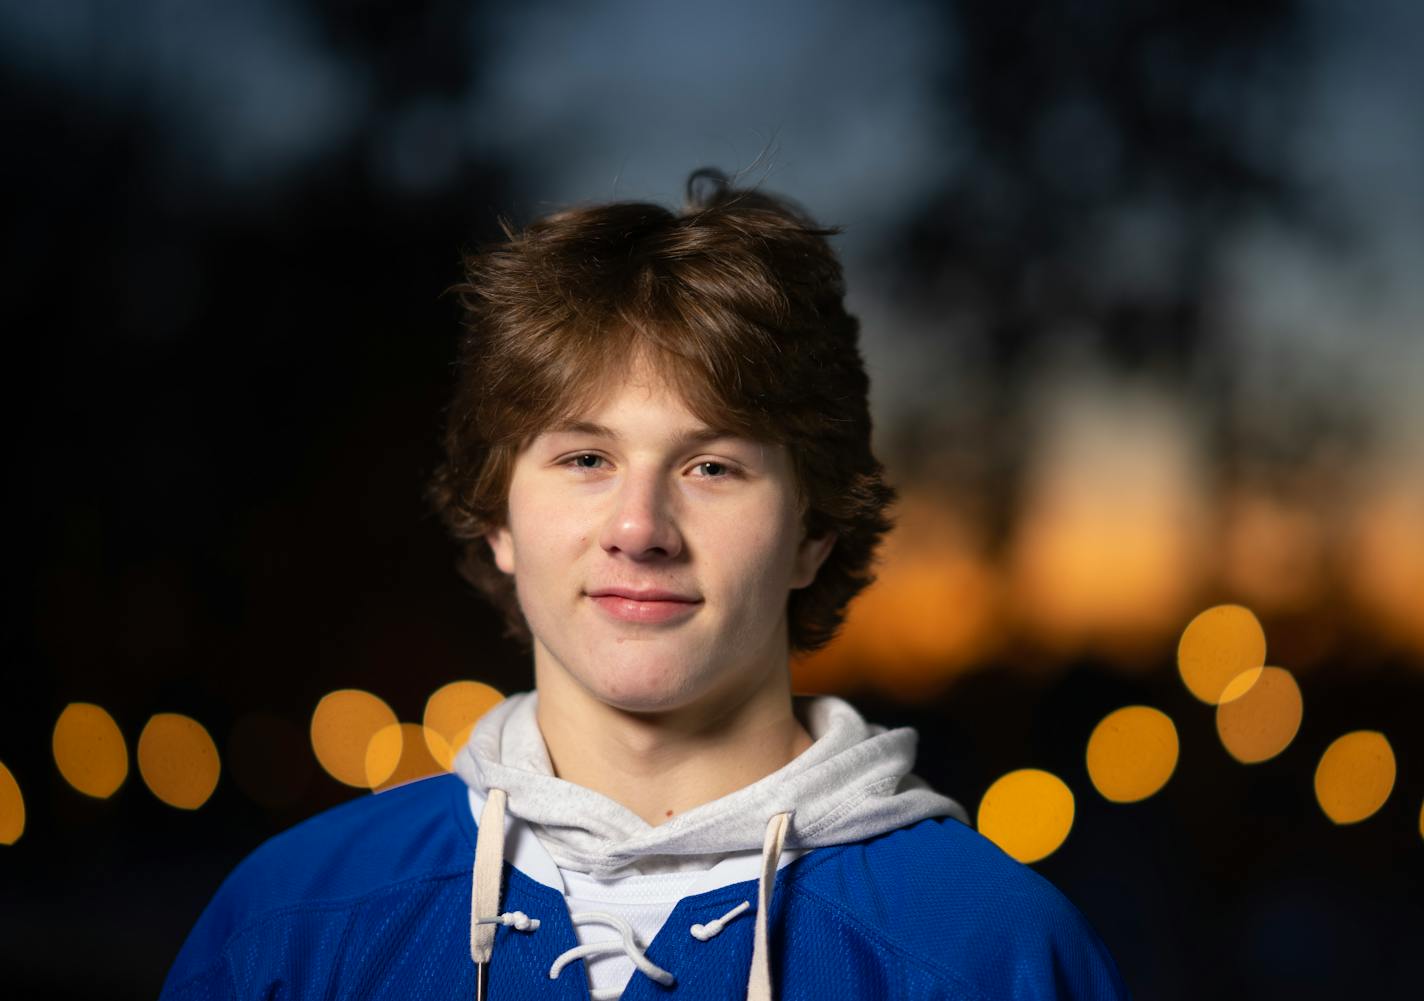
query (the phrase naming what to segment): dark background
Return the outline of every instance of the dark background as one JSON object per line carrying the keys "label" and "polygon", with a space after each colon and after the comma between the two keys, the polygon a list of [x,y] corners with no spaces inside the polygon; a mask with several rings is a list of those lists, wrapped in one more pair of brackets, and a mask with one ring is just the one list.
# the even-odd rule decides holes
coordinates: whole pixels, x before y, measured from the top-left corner
{"label": "dark background", "polygon": [[[495,234],[500,213],[522,222],[574,199],[638,198],[674,203],[691,168],[713,163],[803,201],[838,237],[876,388],[877,442],[906,498],[900,545],[887,553],[882,594],[822,657],[797,667],[801,685],[849,694],[875,720],[921,728],[921,773],[971,810],[996,777],[1025,765],[1053,770],[1076,792],[1077,815],[1068,841],[1037,867],[1085,910],[1139,997],[1400,997],[1418,993],[1424,924],[1424,404],[1424,132],[1420,10],[1412,4],[1004,2],[606,5],[324,2],[0,4],[7,219],[1,280],[11,402],[13,618],[0,692],[0,757],[23,790],[28,826],[15,846],[0,846],[0,995],[153,997],[186,932],[226,871],[265,837],[353,794],[318,769],[304,733],[317,699],[334,688],[364,687],[416,721],[431,690],[462,677],[514,692],[530,684],[523,658],[453,571],[453,551],[422,500],[451,378],[459,252]],[[1196,611],[1225,600],[1252,606],[1266,627],[1270,661],[1297,673],[1306,706],[1301,732],[1281,757],[1249,768],[1233,762],[1174,671],[1175,640]],[[75,700],[105,706],[132,745],[150,714],[179,711],[203,722],[226,759],[217,792],[196,812],[174,810],[150,795],[135,772],[110,800],[91,800],[65,785],[49,752],[54,719]],[[1182,757],[1167,787],[1138,805],[1108,804],[1088,782],[1082,747],[1099,718],[1130,703],[1156,705],[1177,723]],[[1393,795],[1370,820],[1337,828],[1314,802],[1313,767],[1329,741],[1353,728],[1384,731],[1399,762]],[[271,795],[244,793],[225,766],[232,734],[259,718]],[[930,611],[894,599],[941,570]],[[929,616],[944,624],[916,646],[901,638]]]}

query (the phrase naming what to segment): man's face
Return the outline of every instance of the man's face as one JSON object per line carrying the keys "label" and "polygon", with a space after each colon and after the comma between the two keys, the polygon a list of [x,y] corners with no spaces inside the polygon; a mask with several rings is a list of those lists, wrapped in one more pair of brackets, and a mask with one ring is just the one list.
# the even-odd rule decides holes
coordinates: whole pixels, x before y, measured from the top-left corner
{"label": "man's face", "polygon": [[641,364],[576,424],[541,433],[516,459],[509,488],[507,525],[488,536],[499,569],[515,576],[517,595],[534,637],[536,674],[557,673],[608,705],[634,712],[670,711],[752,690],[786,667],[788,651],[786,609],[789,590],[809,585],[835,539],[805,540],[797,505],[794,474],[785,447],[719,434],[702,423],[655,371]]}

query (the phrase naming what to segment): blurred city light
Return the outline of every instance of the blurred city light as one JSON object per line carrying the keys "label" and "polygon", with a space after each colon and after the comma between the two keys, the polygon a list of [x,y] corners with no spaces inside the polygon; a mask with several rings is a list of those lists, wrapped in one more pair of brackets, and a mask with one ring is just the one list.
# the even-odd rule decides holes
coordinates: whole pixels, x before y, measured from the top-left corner
{"label": "blurred city light", "polygon": [[406,722],[385,726],[373,736],[367,751],[367,779],[371,787],[377,791],[382,791],[410,781],[436,774],[445,770],[432,754],[425,738],[425,728],[418,724]]}
{"label": "blurred city light", "polygon": [[87,703],[70,703],[61,713],[53,730],[52,747],[55,762],[61,774],[69,784],[81,793],[100,799],[107,798],[119,789],[128,775],[128,751],[122,734],[111,715],[99,706]]}
{"label": "blurred city light", "polygon": [[1178,647],[1178,668],[1183,681],[1194,696],[1208,704],[1215,705],[1227,698],[1239,698],[1254,683],[1265,663],[1266,643],[1264,632],[1255,615],[1247,608],[1233,603],[1208,608],[1193,618],[1182,634]]}
{"label": "blurred city light", "polygon": [[1020,769],[1002,776],[989,787],[980,803],[977,816],[977,829],[1013,858],[1025,863],[1041,860],[1059,848],[1068,836],[1074,819],[1075,803],[1071,790],[1055,775],[1039,769]]}
{"label": "blurred city light", "polygon": [[1392,791],[1396,775],[1396,763],[1392,749],[1386,737],[1378,731],[1356,731],[1341,736],[1331,743],[1322,756],[1316,771],[1314,782],[1317,799],[1323,811],[1335,824],[1349,824],[1367,819],[1382,807]]}
{"label": "blurred city light", "polygon": [[313,772],[305,735],[298,724],[286,718],[263,712],[245,715],[236,721],[229,736],[227,747],[227,768],[237,786],[255,802],[270,809],[282,809],[298,802],[310,781]]}
{"label": "blurred city light", "polygon": [[446,684],[433,693],[427,701],[423,717],[424,738],[430,753],[442,769],[452,769],[454,755],[464,746],[475,723],[492,707],[503,699],[503,695],[490,685],[474,681],[462,680]]}
{"label": "blurred city light", "polygon": [[137,748],[137,761],[140,774],[150,791],[163,802],[180,809],[196,810],[207,801],[217,786],[221,769],[218,751],[206,729],[195,720],[181,714],[159,713],[150,718],[140,735]]}
{"label": "blurred city light", "polygon": [[[377,733],[397,723],[396,715],[385,702],[371,693],[354,689],[344,689],[329,693],[320,700],[313,713],[310,729],[311,745],[319,763],[332,777],[347,785],[360,788],[370,788],[374,783],[368,780],[368,749]],[[392,770],[401,754],[398,745],[390,758]]]}
{"label": "blurred city light", "polygon": [[17,781],[4,763],[0,761],[0,845],[14,845],[24,832],[26,817],[24,800]]}
{"label": "blurred city light", "polygon": [[1107,715],[1094,729],[1089,739],[1086,754],[1087,769],[1094,786],[1105,799],[1125,803],[1142,800],[1158,792],[1170,778],[1178,762],[1179,746],[1178,734],[1172,720],[1158,709],[1137,705],[1120,708]]}
{"label": "blurred city light", "polygon": [[1265,667],[1248,691],[1236,698],[1222,701],[1216,708],[1216,727],[1223,746],[1238,761],[1249,764],[1266,761],[1281,753],[1296,736],[1302,720],[1303,702],[1299,687],[1290,671],[1276,667]]}

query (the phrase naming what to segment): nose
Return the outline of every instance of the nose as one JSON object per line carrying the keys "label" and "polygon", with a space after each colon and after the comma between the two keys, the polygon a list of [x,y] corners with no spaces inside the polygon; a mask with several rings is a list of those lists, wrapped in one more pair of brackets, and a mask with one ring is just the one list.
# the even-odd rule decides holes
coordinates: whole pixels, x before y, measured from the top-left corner
{"label": "nose", "polygon": [[683,542],[671,507],[672,499],[666,485],[656,471],[630,472],[619,486],[613,501],[613,507],[603,527],[599,542],[606,553],[620,553],[637,560],[676,557],[682,552]]}

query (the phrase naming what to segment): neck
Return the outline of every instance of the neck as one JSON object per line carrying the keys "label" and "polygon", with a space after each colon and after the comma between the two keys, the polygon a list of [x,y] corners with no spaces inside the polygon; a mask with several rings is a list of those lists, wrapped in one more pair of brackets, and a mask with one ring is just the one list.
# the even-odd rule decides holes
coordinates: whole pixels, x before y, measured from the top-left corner
{"label": "neck", "polygon": [[690,809],[736,791],[781,768],[811,745],[813,740],[793,714],[788,670],[770,671],[764,683],[747,692],[708,697],[693,705],[663,712],[633,712],[607,705],[557,667],[536,660],[537,718],[556,776],[610,797],[654,827]]}

